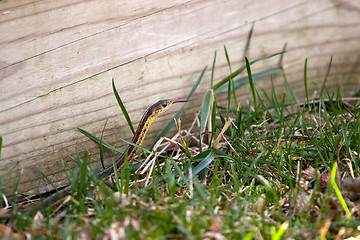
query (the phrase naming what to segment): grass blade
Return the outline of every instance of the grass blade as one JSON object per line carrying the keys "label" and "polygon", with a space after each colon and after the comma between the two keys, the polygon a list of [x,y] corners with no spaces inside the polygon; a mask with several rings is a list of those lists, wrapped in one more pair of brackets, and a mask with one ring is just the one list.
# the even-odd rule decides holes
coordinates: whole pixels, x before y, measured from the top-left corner
{"label": "grass blade", "polygon": [[330,181],[331,185],[334,189],[335,193],[339,200],[348,217],[347,221],[352,221],[352,216],[343,197],[337,185],[335,180],[336,176],[337,166],[336,161],[333,165],[331,175]]}
{"label": "grass blade", "polygon": [[[114,177],[115,181],[115,185],[118,192],[122,192],[121,191],[120,183],[118,179],[119,179],[117,167],[116,165],[116,161],[114,159],[113,161]],[[124,166],[127,166],[128,165],[128,161],[126,157],[124,164]]]}
{"label": "grass blade", "polygon": [[[204,99],[201,111],[200,130],[200,142],[202,142],[202,140],[204,135],[202,134],[206,131],[206,127],[208,123],[211,130],[211,125],[214,123],[209,122],[210,112],[212,112],[212,109],[214,100],[214,96],[212,90],[209,90],[206,94]],[[201,148],[201,143],[200,145]]]}
{"label": "grass blade", "polygon": [[215,68],[216,58],[217,53],[215,50],[214,57],[212,66],[211,77],[211,89],[213,87],[213,83],[214,77]]}
{"label": "grass blade", "polygon": [[108,120],[106,120],[106,121],[103,128],[100,140],[100,141],[99,145],[100,143],[99,149],[100,147],[100,160],[103,168],[105,168],[104,161],[103,146],[103,134],[105,130],[105,128],[107,124]]}
{"label": "grass blade", "polygon": [[103,146],[109,149],[119,153],[123,153],[121,151],[109,144],[103,141],[99,138],[92,134],[88,132],[87,131],[80,128],[77,128],[78,130],[86,136],[88,137],[95,142],[99,144],[102,143]]}
{"label": "grass blade", "polygon": [[46,179],[47,182],[52,186],[55,191],[56,189],[56,195],[57,193],[59,197],[62,198],[62,196],[58,190],[58,189],[53,183],[45,174],[45,173],[41,171],[41,170],[38,166],[34,166],[37,171],[41,174],[44,179]]}
{"label": "grass blade", "polygon": [[[237,107],[238,103],[237,102],[235,90],[233,78],[232,78],[230,79],[229,79],[228,92],[228,109],[230,109],[231,95],[232,92],[234,99],[234,103]],[[230,73],[232,72],[231,68],[231,64],[228,53],[226,46],[224,44],[224,49],[226,58]]]}
{"label": "grass blade", "polygon": [[176,185],[175,177],[171,170],[171,167],[170,162],[168,158],[166,158],[165,161],[166,176],[166,180],[169,192],[170,197],[173,199],[175,197]]}
{"label": "grass blade", "polygon": [[191,177],[189,174],[186,179],[192,178],[201,171],[205,169],[210,163],[214,161],[217,155],[211,150],[209,149],[201,153],[194,157],[194,160],[200,161],[201,159],[201,162],[193,169]]}
{"label": "grass blade", "polygon": [[330,58],[329,66],[328,64],[327,72],[324,79],[320,92],[320,94],[323,94],[323,92],[325,88],[326,82],[327,82],[331,67],[332,63],[332,55]]}
{"label": "grass blade", "polygon": [[308,104],[309,100],[308,90],[307,83],[307,58],[305,59],[304,68],[304,83],[305,91],[306,101]]}
{"label": "grass blade", "polygon": [[[252,76],[254,81],[265,77],[270,76],[278,72],[279,71],[279,67],[275,67],[253,74]],[[248,75],[239,79],[233,81],[234,85],[235,90],[236,89],[248,83],[249,81]],[[228,83],[226,83],[214,91],[214,93],[218,93],[227,92],[228,90]]]}
{"label": "grass blade", "polygon": [[287,222],[283,222],[285,223],[281,224],[280,228],[276,231],[274,227],[272,232],[271,239],[274,240],[280,240],[285,232],[289,226],[289,223]]}
{"label": "grass blade", "polygon": [[254,80],[253,80],[251,71],[250,67],[250,63],[247,57],[245,57],[246,67],[249,79],[250,88],[251,88],[253,99],[254,108],[257,109],[256,94],[255,85]]}
{"label": "grass blade", "polygon": [[[219,88],[221,86],[227,83],[231,79],[235,78],[238,75],[243,71],[246,69],[246,65],[244,65],[226,77],[216,84],[214,85],[213,90],[215,90]],[[279,52],[281,53],[277,53],[260,58],[250,62],[250,66],[251,65],[259,61],[265,60],[273,57],[279,55],[283,54],[283,52]]]}
{"label": "grass blade", "polygon": [[2,148],[2,144],[3,140],[2,136],[0,136],[0,157],[1,159]]}
{"label": "grass blade", "polygon": [[14,166],[7,171],[7,172],[0,176],[0,180],[2,180],[4,178],[12,171],[19,165],[19,162],[17,162]]}
{"label": "grass blade", "polygon": [[18,176],[14,191],[13,193],[12,206],[16,206],[17,196],[18,188],[20,184],[20,180],[22,175],[22,171],[20,171],[19,176]]}
{"label": "grass blade", "polygon": [[[287,80],[287,79],[284,69],[282,69],[283,74],[284,84],[287,90],[288,90],[295,102],[295,104],[298,104],[300,102],[298,98],[293,90],[290,85],[288,81]],[[290,103],[290,105],[294,105],[292,104]]]}
{"label": "grass blade", "polygon": [[282,69],[283,67],[283,59],[284,55],[286,52],[287,43],[285,43],[283,47],[281,56],[280,57],[278,67],[279,65]]}
{"label": "grass blade", "polygon": [[135,134],[135,132],[134,128],[132,124],[132,122],[124,105],[117,91],[115,86],[114,79],[112,79],[112,85],[114,94],[119,105],[125,118],[126,118],[126,120],[133,134]]}
{"label": "grass blade", "polygon": [[255,23],[253,23],[248,35],[246,43],[244,50],[244,54],[243,57],[245,57],[245,56],[249,58],[250,50],[250,44],[252,37]]}

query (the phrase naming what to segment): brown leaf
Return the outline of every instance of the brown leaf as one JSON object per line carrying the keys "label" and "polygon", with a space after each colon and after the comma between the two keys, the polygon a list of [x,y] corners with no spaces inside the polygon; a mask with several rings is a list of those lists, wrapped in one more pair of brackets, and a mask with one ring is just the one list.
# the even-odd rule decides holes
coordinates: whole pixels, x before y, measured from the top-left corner
{"label": "brown leaf", "polygon": [[310,180],[314,179],[315,177],[315,169],[311,166],[309,167],[303,171],[302,172],[302,177],[309,181]]}
{"label": "brown leaf", "polygon": [[331,174],[330,172],[327,172],[325,173],[320,176],[319,183],[321,189],[325,189],[327,186],[330,180]]}
{"label": "brown leaf", "polygon": [[5,218],[9,216],[9,209],[1,208],[0,209],[0,218]]}
{"label": "brown leaf", "polygon": [[11,228],[5,225],[1,224],[0,225],[0,236],[5,239],[23,239],[24,237],[24,236],[18,233],[14,233]]}
{"label": "brown leaf", "polygon": [[127,239],[125,229],[122,225],[122,224],[118,222],[115,222],[111,224],[110,228],[105,231],[107,235],[111,240],[120,239]]}
{"label": "brown leaf", "polygon": [[1,224],[0,225],[0,235],[4,236],[5,235],[9,235],[13,233],[12,229],[9,227],[5,225]]}
{"label": "brown leaf", "polygon": [[221,226],[220,228],[219,223],[216,219],[212,219],[211,222],[210,228],[211,232],[221,232]]}
{"label": "brown leaf", "polygon": [[293,214],[297,214],[300,212],[304,212],[309,211],[310,206],[309,203],[311,196],[312,195],[308,192],[301,189],[295,188],[293,192],[292,193],[291,204],[293,207]]}

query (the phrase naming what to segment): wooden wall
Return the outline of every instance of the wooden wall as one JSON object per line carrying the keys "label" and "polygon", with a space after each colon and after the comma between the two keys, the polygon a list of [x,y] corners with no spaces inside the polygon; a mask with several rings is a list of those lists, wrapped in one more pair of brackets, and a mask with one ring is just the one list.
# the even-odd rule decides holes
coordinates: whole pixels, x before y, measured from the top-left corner
{"label": "wooden wall", "polygon": [[[340,86],[347,97],[359,90],[360,77],[360,2],[356,0],[296,0],[292,1],[272,0],[245,1],[229,0],[176,0],[172,1],[156,0],[147,1],[129,0],[115,1],[95,0],[91,1],[79,0],[9,0],[0,2],[0,135],[4,138],[0,162],[0,176],[16,165],[14,170],[0,180],[6,194],[12,193],[18,176],[22,172],[19,192],[29,194],[44,192],[52,188],[33,167],[38,166],[58,187],[67,183],[61,161],[70,162],[70,156],[75,156],[76,147],[81,153],[87,148],[90,152],[95,168],[99,168],[98,146],[75,129],[79,127],[99,136],[107,118],[108,122],[104,137],[106,141],[118,147],[125,146],[118,138],[131,139],[131,134],[112,93],[111,78],[115,79],[116,86],[135,124],[149,104],[163,98],[182,99],[187,95],[203,68],[209,66],[202,83],[181,119],[190,122],[199,106],[204,93],[209,87],[210,71],[215,49],[218,54],[215,76],[217,81],[229,73],[222,47],[227,46],[234,69],[244,64],[244,50],[250,29],[254,25],[254,31],[250,47],[250,60],[281,51],[286,42],[288,51],[283,60],[289,83],[300,97],[304,97],[303,76],[304,59],[308,57],[308,68],[310,93],[319,89],[326,73],[331,55],[333,60],[328,87],[333,90]],[[151,141],[163,124],[168,122],[180,105],[162,115],[152,127],[145,145]],[[253,72],[276,65],[278,57],[253,66]],[[247,85],[239,90],[239,99],[244,101],[250,97]],[[258,80],[259,86],[267,88],[270,79]],[[276,76],[275,83],[279,89],[283,84],[281,76]],[[114,154],[107,151],[108,163]]]}

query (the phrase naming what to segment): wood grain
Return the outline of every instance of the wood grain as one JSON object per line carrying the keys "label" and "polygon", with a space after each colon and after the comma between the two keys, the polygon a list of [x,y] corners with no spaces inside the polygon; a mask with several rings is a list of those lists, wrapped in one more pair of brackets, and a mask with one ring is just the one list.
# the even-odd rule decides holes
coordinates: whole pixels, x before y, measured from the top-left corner
{"label": "wood grain", "polygon": [[[283,1],[240,1],[233,0],[163,1],[159,0],[145,1],[57,1],[51,0],[41,1],[19,0],[0,2],[0,106],[0,134],[3,138],[3,146],[0,164],[0,176],[16,165],[16,168],[0,181],[6,195],[13,192],[16,181],[21,171],[21,182],[18,191],[29,195],[53,189],[33,167],[38,166],[58,187],[67,183],[61,160],[71,164],[76,147],[81,154],[86,148],[90,151],[94,169],[99,168],[98,146],[76,130],[79,126],[99,136],[106,119],[108,123],[104,137],[107,142],[121,148],[125,145],[118,139],[131,139],[131,134],[112,93],[111,79],[114,78],[119,92],[127,107],[132,119],[137,123],[142,113],[151,103],[164,98],[185,98],[205,65],[211,66],[215,49],[218,54],[215,75],[217,81],[229,73],[222,45],[227,47],[234,69],[244,64],[244,49],[249,31],[254,23],[254,31],[250,47],[250,60],[281,51],[284,44],[288,43],[283,65],[289,82],[300,98],[304,98],[303,75],[304,60],[308,57],[308,76],[311,94],[321,86],[331,55],[333,62],[327,87],[333,92],[340,85],[345,95],[350,95],[359,90],[360,60],[360,4],[357,0]],[[183,122],[191,121],[200,104],[204,93],[209,87],[210,67],[183,118]],[[159,118],[151,129],[145,144],[149,144],[160,129],[173,115],[179,107],[175,107]],[[254,72],[274,66],[279,58],[275,58],[253,65]],[[249,88],[245,86],[237,91],[241,101],[249,100]],[[274,81],[278,89],[283,89],[282,76],[275,76]],[[258,81],[259,86],[268,89],[269,78]],[[116,153],[106,152],[107,164]]]}

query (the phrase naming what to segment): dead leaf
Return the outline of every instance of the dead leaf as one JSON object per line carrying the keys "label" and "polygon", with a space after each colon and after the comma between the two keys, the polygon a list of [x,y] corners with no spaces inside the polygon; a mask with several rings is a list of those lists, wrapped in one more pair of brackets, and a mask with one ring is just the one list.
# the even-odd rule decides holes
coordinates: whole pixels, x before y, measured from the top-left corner
{"label": "dead leaf", "polygon": [[309,167],[303,171],[302,172],[302,177],[308,181],[309,181],[315,178],[316,174],[315,173],[315,169],[311,166]]}
{"label": "dead leaf", "polygon": [[2,237],[2,239],[23,239],[24,237],[24,236],[18,233],[14,233],[11,228],[3,224],[0,224],[0,237]]}
{"label": "dead leaf", "polygon": [[1,208],[0,209],[0,218],[5,218],[9,216],[9,209]]}
{"label": "dead leaf", "polygon": [[219,226],[219,222],[215,219],[211,219],[211,221],[210,228],[211,232],[221,232],[221,227]]}

